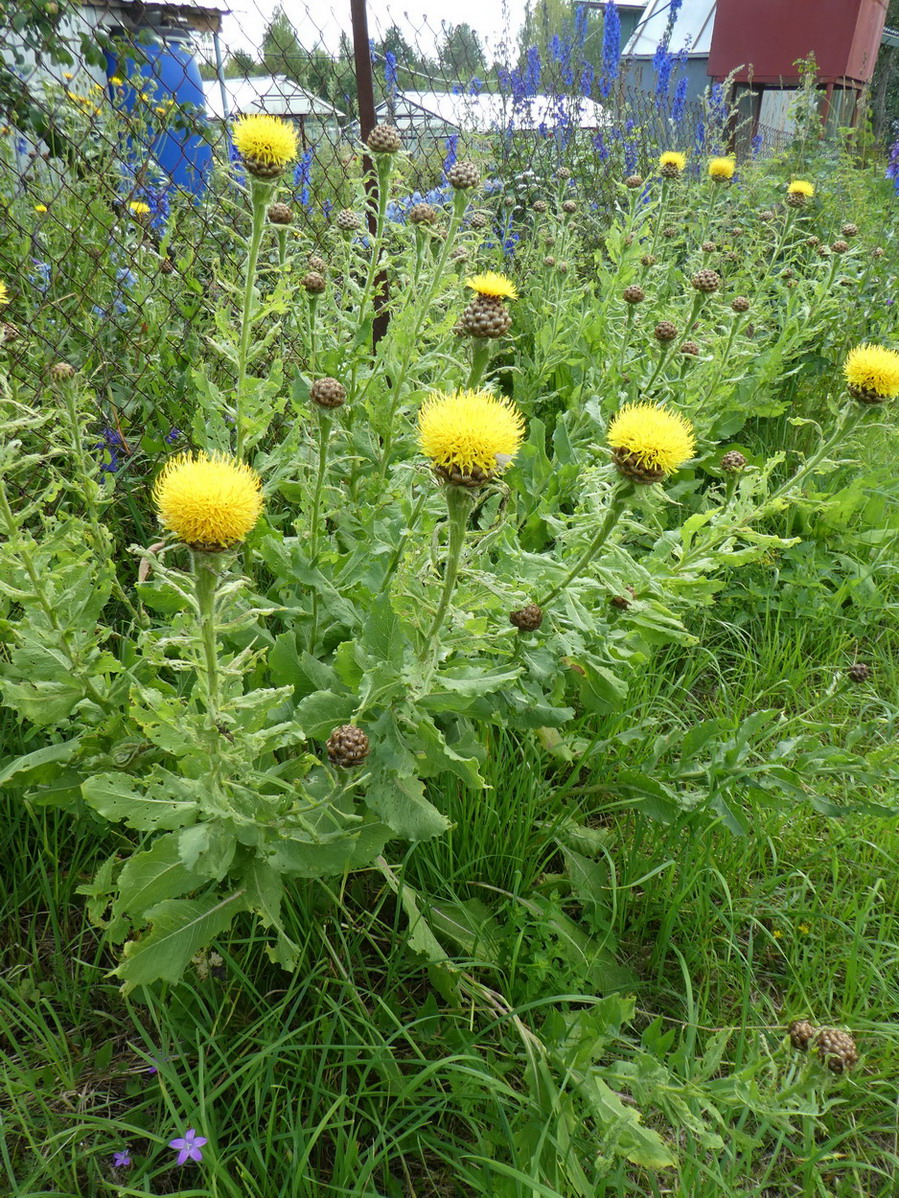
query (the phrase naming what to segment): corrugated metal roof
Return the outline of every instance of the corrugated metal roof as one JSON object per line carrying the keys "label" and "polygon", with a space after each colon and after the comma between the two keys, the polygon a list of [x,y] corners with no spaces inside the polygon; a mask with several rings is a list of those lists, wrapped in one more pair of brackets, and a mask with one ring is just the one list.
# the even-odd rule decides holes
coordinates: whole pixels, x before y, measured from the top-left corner
{"label": "corrugated metal roof", "polygon": [[203,81],[207,112],[215,119],[228,119],[241,114],[264,113],[286,117],[317,116],[341,119],[346,115],[326,101],[316,96],[285,76],[254,76],[224,80],[228,101],[228,112],[223,111],[221,89],[218,79]]}
{"label": "corrugated metal roof", "polygon": [[899,29],[893,29],[886,26],[883,31],[881,42],[883,44],[899,48]]}
{"label": "corrugated metal roof", "polygon": [[510,117],[514,118],[515,128],[536,130],[541,124],[556,124],[561,104],[572,123],[583,128],[600,128],[609,123],[609,117],[598,103],[586,99],[536,95],[513,107],[510,97],[498,94],[484,93],[477,95],[461,93],[410,90],[398,93],[392,104],[383,103],[375,110],[379,116],[390,115],[400,127],[414,123],[422,124],[434,119],[465,131],[484,133],[507,127]]}
{"label": "corrugated metal roof", "polygon": [[143,9],[150,11],[178,11],[220,15],[228,14],[232,11],[226,0],[79,0],[80,7],[100,9],[109,12],[117,10]]}
{"label": "corrugated metal roof", "polygon": [[[690,55],[707,57],[710,51],[716,4],[714,0],[684,0],[675,20],[670,41],[670,49],[676,52],[686,47]],[[652,57],[664,35],[670,15],[671,0],[649,0],[643,15],[623,52],[626,57]]]}

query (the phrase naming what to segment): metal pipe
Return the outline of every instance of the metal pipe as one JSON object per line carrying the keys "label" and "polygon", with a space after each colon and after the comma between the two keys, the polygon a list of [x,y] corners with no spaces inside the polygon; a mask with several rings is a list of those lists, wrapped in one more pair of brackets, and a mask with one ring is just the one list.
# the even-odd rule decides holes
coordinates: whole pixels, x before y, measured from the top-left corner
{"label": "metal pipe", "polygon": [[217,77],[219,83],[222,103],[223,121],[226,123],[229,117],[228,105],[228,96],[225,83],[224,68],[219,35],[219,31],[217,29],[213,31],[213,40],[216,63]]}

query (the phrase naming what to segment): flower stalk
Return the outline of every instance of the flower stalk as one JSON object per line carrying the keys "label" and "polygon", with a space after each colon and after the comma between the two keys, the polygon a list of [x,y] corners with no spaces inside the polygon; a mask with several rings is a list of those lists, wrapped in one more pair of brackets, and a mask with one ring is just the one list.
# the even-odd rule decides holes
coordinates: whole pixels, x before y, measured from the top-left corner
{"label": "flower stalk", "polygon": [[442,628],[457,581],[462,551],[469,517],[474,505],[474,498],[471,490],[465,486],[447,485],[445,489],[448,511],[448,538],[447,555],[443,587],[439,603],[426,637],[426,647],[433,644]]}
{"label": "flower stalk", "polygon": [[273,188],[272,183],[253,177],[251,181],[251,233],[244,271],[244,291],[241,318],[241,331],[238,349],[236,394],[235,399],[236,455],[238,462],[244,458],[245,436],[243,405],[252,322],[254,287],[259,254],[265,227],[267,207]]}
{"label": "flower stalk", "polygon": [[603,519],[597,532],[587,548],[561,582],[554,587],[546,596],[538,601],[538,606],[545,609],[587,566],[605,544],[625,509],[631,492],[631,486],[625,481],[618,481],[612,493]]}

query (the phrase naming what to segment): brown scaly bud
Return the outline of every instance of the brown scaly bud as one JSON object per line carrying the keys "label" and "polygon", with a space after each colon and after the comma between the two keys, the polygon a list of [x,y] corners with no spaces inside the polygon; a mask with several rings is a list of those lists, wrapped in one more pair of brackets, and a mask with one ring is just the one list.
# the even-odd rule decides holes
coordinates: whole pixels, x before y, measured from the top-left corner
{"label": "brown scaly bud", "polygon": [[535,213],[542,214],[547,211],[547,205],[544,200],[538,199],[532,204],[532,208]]}
{"label": "brown scaly bud", "polygon": [[316,272],[324,276],[327,269],[325,261],[320,257],[311,253],[308,257],[307,261],[310,271]]}
{"label": "brown scaly bud", "polygon": [[730,234],[732,238],[737,239],[743,236],[744,230],[742,226],[735,226],[730,230]]}
{"label": "brown scaly bud", "polygon": [[795,272],[790,268],[785,268],[781,273],[781,277],[788,280],[795,277]]}
{"label": "brown scaly bud", "polygon": [[636,304],[644,301],[646,297],[644,290],[639,284],[632,284],[625,288],[622,294],[624,301],[630,304]]}
{"label": "brown scaly bud", "polygon": [[159,269],[161,274],[169,275],[175,272],[175,266],[173,262],[170,258],[166,257],[161,259]]}
{"label": "brown scaly bud", "polygon": [[851,287],[855,285],[855,280],[848,277],[841,277],[838,281],[838,285],[845,287]]}
{"label": "brown scaly bud", "polygon": [[483,295],[475,295],[462,314],[461,323],[468,335],[480,339],[501,337],[509,331],[512,323],[512,317],[501,298]]}
{"label": "brown scaly bud", "polygon": [[716,271],[708,269],[702,269],[692,276],[691,281],[692,286],[698,291],[706,293],[712,293],[718,290],[721,284],[721,279]]}
{"label": "brown scaly bud", "polygon": [[731,250],[729,251],[725,251],[722,256],[724,260],[730,263],[737,263],[740,259],[740,255],[736,252]]}
{"label": "brown scaly bud", "polygon": [[556,177],[561,180],[569,180],[572,176],[572,171],[568,168],[564,166],[559,166],[555,173]]}
{"label": "brown scaly bud", "polygon": [[569,199],[563,201],[561,206],[563,213],[572,214],[577,211],[577,206],[576,201]]}
{"label": "brown scaly bud", "polygon": [[715,243],[711,241],[707,241],[702,244],[701,249],[706,253],[712,253],[716,251],[717,247]]}
{"label": "brown scaly bud", "polygon": [[610,599],[610,604],[620,610],[628,610],[631,606],[632,601],[636,598],[636,590],[631,586],[625,586],[629,596],[619,595],[612,596]]}
{"label": "brown scaly bud", "polygon": [[0,343],[5,344],[11,344],[19,339],[21,335],[19,329],[14,324],[5,322],[0,322]]}
{"label": "brown scaly bud", "polygon": [[477,167],[471,162],[456,161],[447,172],[447,180],[454,189],[465,190],[477,187],[480,182],[480,173]]}
{"label": "brown scaly bud", "polygon": [[659,342],[666,343],[673,341],[678,336],[678,328],[670,321],[666,320],[658,323],[655,327],[654,332],[654,336]]}
{"label": "brown scaly bud", "polygon": [[701,352],[699,345],[695,342],[691,340],[686,340],[680,348],[680,353],[685,355],[694,356],[699,356]]}
{"label": "brown scaly bud", "polygon": [[469,219],[469,224],[472,229],[485,229],[488,225],[488,216],[483,212],[473,212]]}
{"label": "brown scaly bud", "polygon": [[623,244],[626,246],[630,246],[633,242],[634,239],[633,234],[628,234],[623,240]]}
{"label": "brown scaly bud", "polygon": [[556,257],[549,255],[543,258],[543,262],[544,266],[549,267],[554,267],[556,264]]}
{"label": "brown scaly bud", "polygon": [[745,457],[740,451],[732,450],[723,455],[720,462],[720,468],[727,473],[735,473],[743,470],[748,462]]}
{"label": "brown scaly bud", "polygon": [[748,298],[744,296],[736,296],[731,302],[732,310],[737,313],[743,313],[747,312],[750,306],[750,302]]}
{"label": "brown scaly bud", "polygon": [[511,208],[515,207],[516,202],[514,196],[506,196],[503,201],[503,205],[507,208]]}
{"label": "brown scaly bud", "polygon": [[310,397],[318,406],[328,409],[334,409],[344,405],[346,398],[346,390],[338,380],[330,377],[314,380],[310,388]]}
{"label": "brown scaly bud", "polygon": [[450,255],[450,259],[455,262],[462,262],[467,261],[469,254],[468,249],[464,246],[458,246],[453,249]]}
{"label": "brown scaly bud", "polygon": [[286,204],[282,202],[276,202],[269,205],[267,211],[268,219],[272,224],[285,226],[291,224],[293,219],[293,214],[291,208]]}
{"label": "brown scaly bud", "polygon": [[669,162],[661,165],[660,172],[663,179],[678,179],[681,174],[681,168],[675,163]]}
{"label": "brown scaly bud", "polygon": [[541,608],[536,604],[531,603],[522,608],[509,613],[510,622],[521,631],[535,631],[542,625],[544,614]]}
{"label": "brown scaly bud", "polygon": [[370,753],[370,740],[364,731],[352,724],[344,724],[334,729],[328,738],[326,745],[329,760],[332,764],[344,768],[351,768],[361,765]]}
{"label": "brown scaly bud", "polygon": [[845,240],[839,239],[830,244],[832,251],[837,254],[844,254],[849,251],[849,244]]}
{"label": "brown scaly bud", "polygon": [[548,246],[555,246],[555,238],[550,232],[546,231],[543,235],[543,239]]}
{"label": "brown scaly bud", "polygon": [[628,177],[625,181],[626,187],[633,190],[640,188],[643,184],[644,178],[635,174]]}
{"label": "brown scaly bud", "polygon": [[854,1038],[849,1034],[838,1029],[821,1028],[814,1040],[817,1053],[822,1062],[834,1073],[848,1072],[858,1061],[858,1051]]}
{"label": "brown scaly bud", "polygon": [[658,260],[656,256],[650,253],[642,254],[640,261],[643,266],[648,268],[656,264]]}
{"label": "brown scaly bud", "polygon": [[806,244],[811,247],[816,248],[821,244],[820,239],[816,236],[812,235],[806,239]]}
{"label": "brown scaly bud", "polygon": [[817,249],[818,256],[822,258],[828,258],[833,254],[830,246],[822,244]]}
{"label": "brown scaly bud", "polygon": [[467,471],[455,464],[446,467],[439,465],[434,466],[434,472],[441,481],[452,486],[466,487],[471,490],[477,489],[489,482],[495,475],[495,471],[485,470],[477,466],[470,467]]}
{"label": "brown scaly bud", "polygon": [[873,673],[872,667],[865,663],[858,662],[851,665],[847,670],[847,676],[852,683],[860,684],[869,680]]}
{"label": "brown scaly bud", "polygon": [[800,192],[788,192],[785,198],[787,204],[792,207],[799,208],[806,206],[808,196]]}
{"label": "brown scaly bud", "polygon": [[759,219],[766,223],[773,221],[775,218],[775,213],[771,210],[761,210],[759,213]]}
{"label": "brown scaly bud", "polygon": [[678,230],[676,226],[667,226],[662,231],[663,236],[667,239],[672,239],[677,236]]}
{"label": "brown scaly bud", "polygon": [[558,269],[560,273],[564,275],[568,272],[569,268],[568,262],[563,260],[558,263]]}
{"label": "brown scaly bud", "polygon": [[50,367],[49,373],[52,380],[57,381],[67,381],[73,379],[76,373],[75,369],[71,364],[64,362],[59,362]]}
{"label": "brown scaly bud", "polygon": [[402,144],[399,132],[396,128],[388,124],[378,124],[372,129],[366,140],[367,147],[374,153],[394,154],[400,150]]}
{"label": "brown scaly bud", "polygon": [[665,470],[648,464],[637,454],[623,447],[616,447],[612,454],[613,463],[620,474],[635,483],[642,485],[649,485],[661,481],[665,476]]}
{"label": "brown scaly bud", "polygon": [[841,231],[844,237],[853,237],[857,235],[858,231],[858,225],[852,222],[842,224]]}
{"label": "brown scaly bud", "polygon": [[302,287],[311,295],[318,295],[324,292],[326,288],[326,281],[323,275],[315,271],[309,271],[303,277],[300,282]]}
{"label": "brown scaly bud", "polygon": [[885,251],[882,247],[878,246],[872,249],[871,254],[872,257],[877,259],[883,257]]}
{"label": "brown scaly bud", "polygon": [[809,1022],[805,1020],[795,1020],[789,1026],[788,1031],[792,1045],[795,1049],[806,1052],[817,1034],[817,1029]]}
{"label": "brown scaly bud", "polygon": [[362,222],[360,216],[352,210],[346,208],[339,211],[335,219],[335,223],[340,230],[344,232],[353,232],[359,230]]}

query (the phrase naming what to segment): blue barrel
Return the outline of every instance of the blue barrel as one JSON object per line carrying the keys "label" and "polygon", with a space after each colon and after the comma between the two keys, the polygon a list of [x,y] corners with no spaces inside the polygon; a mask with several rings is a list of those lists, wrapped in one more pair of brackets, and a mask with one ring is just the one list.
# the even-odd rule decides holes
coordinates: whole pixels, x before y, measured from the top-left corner
{"label": "blue barrel", "polygon": [[[167,32],[163,39],[157,35],[135,44],[134,55],[119,59],[107,51],[107,79],[123,79],[123,86],[109,85],[112,98],[131,112],[138,103],[159,121],[154,109],[166,107],[167,101],[193,106],[179,123],[190,126],[206,120],[205,99],[199,69],[186,38]],[[152,118],[148,123],[150,135],[149,153],[163,174],[175,184],[199,197],[204,191],[212,157],[212,148],[203,137],[184,128],[171,127],[155,130]],[[150,101],[140,100],[141,94],[148,96]]]}

